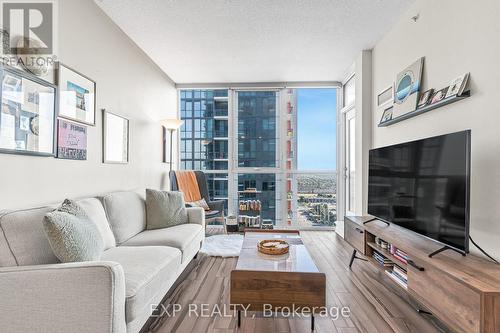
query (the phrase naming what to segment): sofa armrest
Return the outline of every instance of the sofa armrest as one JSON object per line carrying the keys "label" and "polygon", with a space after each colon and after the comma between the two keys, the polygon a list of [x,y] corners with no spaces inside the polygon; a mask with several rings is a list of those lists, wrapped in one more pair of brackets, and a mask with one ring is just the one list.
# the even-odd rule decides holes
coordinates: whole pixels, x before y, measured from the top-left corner
{"label": "sofa armrest", "polygon": [[125,309],[125,280],[122,267],[117,262],[80,262],[48,265],[10,267],[0,268],[0,314],[1,332],[99,332],[122,333],[126,332]]}
{"label": "sofa armrest", "polygon": [[201,207],[189,207],[191,208],[187,208],[188,216],[188,221],[189,223],[200,224],[204,229],[205,227],[205,212],[203,208]]}
{"label": "sofa armrest", "polygon": [[218,211],[221,213],[225,212],[224,211],[225,200],[217,200],[216,201],[212,201],[208,202],[208,204],[211,210]]}

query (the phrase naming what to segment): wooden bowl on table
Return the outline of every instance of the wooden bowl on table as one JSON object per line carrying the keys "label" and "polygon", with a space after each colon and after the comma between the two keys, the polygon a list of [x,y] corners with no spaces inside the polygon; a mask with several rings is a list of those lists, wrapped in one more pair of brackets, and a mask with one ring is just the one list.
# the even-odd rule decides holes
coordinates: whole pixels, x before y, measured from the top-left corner
{"label": "wooden bowl on table", "polygon": [[259,252],[270,255],[281,255],[285,254],[289,252],[289,245],[286,241],[278,239],[272,239],[268,240],[263,240],[257,243],[257,247]]}

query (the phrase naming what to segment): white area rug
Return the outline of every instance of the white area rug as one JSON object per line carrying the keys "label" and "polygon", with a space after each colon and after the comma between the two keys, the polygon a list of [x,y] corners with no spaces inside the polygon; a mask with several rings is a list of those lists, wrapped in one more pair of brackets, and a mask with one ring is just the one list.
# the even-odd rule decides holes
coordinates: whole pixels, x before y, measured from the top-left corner
{"label": "white area rug", "polygon": [[243,235],[231,234],[227,235],[216,235],[205,238],[203,245],[200,252],[206,254],[210,256],[225,257],[238,257],[240,253],[244,239]]}

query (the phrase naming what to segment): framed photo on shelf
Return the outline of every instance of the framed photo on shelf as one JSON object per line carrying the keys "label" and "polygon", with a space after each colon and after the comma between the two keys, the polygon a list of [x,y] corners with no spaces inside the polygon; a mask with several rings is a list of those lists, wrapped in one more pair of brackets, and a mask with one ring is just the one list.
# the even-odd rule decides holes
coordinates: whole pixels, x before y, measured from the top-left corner
{"label": "framed photo on shelf", "polygon": [[449,87],[446,87],[437,91],[433,94],[431,99],[430,104],[434,104],[441,101],[441,100],[445,99]]}
{"label": "framed photo on shelf", "polygon": [[465,73],[451,82],[445,98],[447,98],[453,96],[459,96],[463,93],[468,82],[469,74],[470,73]]}
{"label": "framed photo on shelf", "polygon": [[421,94],[417,107],[417,108],[421,108],[425,106],[429,103],[431,97],[434,91],[434,89],[430,89]]}
{"label": "framed photo on shelf", "polygon": [[123,117],[113,113],[111,113],[103,109],[103,163],[120,164],[127,164],[129,161],[129,120]]}
{"label": "framed photo on shelf", "polygon": [[24,71],[8,67],[0,66],[1,86],[0,133],[0,152],[5,153],[44,156],[55,156],[56,90],[56,86],[33,75]]}
{"label": "framed photo on shelf", "polygon": [[58,119],[58,129],[57,152],[57,158],[61,159],[80,160],[87,160],[87,127],[83,125],[61,119]]}
{"label": "framed photo on shelf", "polygon": [[382,117],[379,123],[383,123],[388,121],[391,120],[392,120],[393,114],[393,107],[388,107],[390,108],[385,109],[382,115]]}
{"label": "framed photo on shelf", "polygon": [[423,56],[399,73],[396,77],[394,88],[394,108],[393,112],[395,117],[401,116],[405,114],[416,110],[420,91],[424,60]]}
{"label": "framed photo on shelf", "polygon": [[393,90],[393,86],[392,85],[381,91],[377,96],[377,101],[376,99],[377,105],[377,107],[381,107],[382,106],[390,103],[392,104],[394,100]]}
{"label": "framed photo on shelf", "polygon": [[57,68],[57,84],[59,88],[59,116],[74,121],[93,126],[95,126],[95,121],[96,113],[95,106],[96,82],[59,62]]}

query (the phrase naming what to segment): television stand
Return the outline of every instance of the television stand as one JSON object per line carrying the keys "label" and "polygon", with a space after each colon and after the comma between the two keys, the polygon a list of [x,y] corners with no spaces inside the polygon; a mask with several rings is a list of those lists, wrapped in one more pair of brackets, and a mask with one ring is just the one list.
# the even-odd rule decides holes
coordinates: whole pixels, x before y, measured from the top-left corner
{"label": "television stand", "polygon": [[388,225],[389,227],[390,223],[383,220],[380,220],[376,218],[373,218],[369,220],[363,222],[363,225],[367,224],[367,223],[375,221],[379,221]]}
{"label": "television stand", "polygon": [[[353,252],[345,264],[354,267],[352,271],[353,275],[360,274],[355,265],[368,265],[375,270],[372,278],[383,284],[388,284],[389,289],[406,298],[410,305],[418,309],[420,314],[427,316],[432,315],[435,322],[445,327],[447,331],[459,333],[500,333],[500,266],[472,254],[461,256],[451,252],[445,252],[434,258],[429,258],[429,252],[432,256],[449,248],[445,248],[433,253],[437,247],[435,241],[394,224],[386,225],[379,223],[363,223],[372,220],[373,216],[346,216],[344,220],[344,238],[353,248]],[[366,287],[370,290],[377,287],[370,282]],[[360,258],[368,260],[363,262]]]}
{"label": "television stand", "polygon": [[456,252],[460,254],[465,257],[467,255],[463,252],[458,250],[447,246],[443,246],[443,247],[435,251],[428,255],[429,258],[431,258],[437,254],[438,254],[446,250],[451,250]]}

